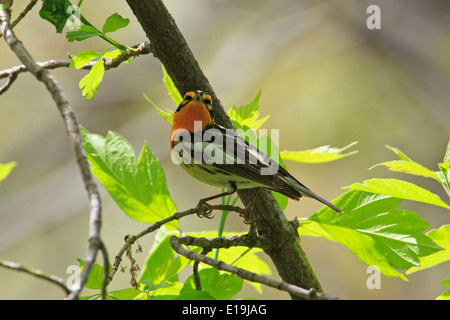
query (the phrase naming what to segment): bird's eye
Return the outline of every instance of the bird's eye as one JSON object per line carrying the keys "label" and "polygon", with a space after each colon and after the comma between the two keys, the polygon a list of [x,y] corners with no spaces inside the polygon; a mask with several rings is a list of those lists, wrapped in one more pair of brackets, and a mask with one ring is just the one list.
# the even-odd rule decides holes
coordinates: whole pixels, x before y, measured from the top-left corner
{"label": "bird's eye", "polygon": [[211,99],[207,98],[203,100],[206,105],[211,105]]}
{"label": "bird's eye", "polygon": [[184,98],[184,100],[188,101],[192,100],[193,97],[190,95],[185,95]]}

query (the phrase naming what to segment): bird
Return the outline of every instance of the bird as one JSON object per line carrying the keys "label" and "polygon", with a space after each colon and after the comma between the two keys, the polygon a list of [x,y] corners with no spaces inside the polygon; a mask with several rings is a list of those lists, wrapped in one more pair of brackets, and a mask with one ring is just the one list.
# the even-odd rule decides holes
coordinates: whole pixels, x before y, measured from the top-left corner
{"label": "bird", "polygon": [[[172,161],[180,166],[190,175],[200,181],[213,186],[226,188],[226,191],[200,200],[198,206],[208,206],[208,201],[235,193],[239,189],[258,188],[263,187],[282,194],[294,200],[300,200],[303,196],[315,199],[336,211],[342,213],[340,209],[334,205],[313,192],[294,177],[276,161],[251,144],[234,130],[228,129],[215,123],[211,95],[201,90],[194,90],[186,93],[173,115],[170,137],[170,145]],[[209,217],[210,211],[205,211],[197,214],[201,217]]]}

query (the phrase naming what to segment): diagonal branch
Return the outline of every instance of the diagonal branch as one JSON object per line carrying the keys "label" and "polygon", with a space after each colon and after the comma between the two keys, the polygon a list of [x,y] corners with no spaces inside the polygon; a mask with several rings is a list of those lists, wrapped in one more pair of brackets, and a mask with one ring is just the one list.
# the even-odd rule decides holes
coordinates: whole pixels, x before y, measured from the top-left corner
{"label": "diagonal branch", "polygon": [[48,274],[40,270],[35,269],[23,266],[22,264],[1,259],[0,260],[0,266],[9,269],[18,271],[26,273],[39,278],[50,282],[58,286],[64,291],[66,295],[70,293],[70,289],[66,286],[63,279],[54,275]]}
{"label": "diagonal branch", "polygon": [[267,286],[275,288],[279,290],[285,291],[292,295],[309,300],[336,300],[337,297],[324,293],[320,293],[313,289],[307,290],[303,288],[287,283],[283,281],[265,277],[249,271],[206,256],[184,248],[181,244],[180,238],[171,235],[170,240],[172,248],[178,253],[189,259],[207,264],[219,270],[222,270],[236,275],[246,280],[263,284]]}
{"label": "diagonal branch", "polygon": [[10,25],[10,11],[3,8],[0,13],[1,32],[6,42],[10,48],[27,68],[39,81],[43,82],[51,95],[62,117],[71,143],[74,150],[77,163],[81,172],[83,182],[88,193],[90,208],[90,216],[89,245],[83,270],[81,274],[79,287],[72,290],[68,297],[70,299],[77,299],[81,290],[85,284],[97,254],[101,248],[104,253],[106,251],[100,238],[101,214],[101,204],[100,195],[97,186],[92,177],[84,150],[82,146],[81,137],[78,124],[72,108],[58,82],[56,78],[46,69],[37,64],[14,33]]}

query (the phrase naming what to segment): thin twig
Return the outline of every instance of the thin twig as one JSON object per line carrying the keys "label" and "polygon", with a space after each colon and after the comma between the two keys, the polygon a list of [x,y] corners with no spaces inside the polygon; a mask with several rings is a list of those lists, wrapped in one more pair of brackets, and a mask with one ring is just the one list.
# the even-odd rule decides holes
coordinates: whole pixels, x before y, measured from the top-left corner
{"label": "thin twig", "polygon": [[40,270],[35,269],[23,266],[22,264],[1,259],[0,260],[0,266],[9,269],[18,271],[23,272],[55,284],[60,287],[64,291],[66,295],[70,293],[70,289],[65,284],[63,279],[54,275],[48,274]]}
{"label": "thin twig", "polygon": [[[144,236],[157,230],[162,226],[172,221],[181,219],[183,217],[201,212],[206,208],[200,207],[196,207],[183,211],[174,213],[174,214],[166,218],[155,223],[147,228],[136,235],[131,235],[126,238],[126,242],[119,251],[116,255],[112,268],[111,272],[108,279],[108,284],[111,282],[121,263],[123,254],[127,251],[129,247],[135,243],[135,241]],[[245,209],[236,206],[226,205],[211,205],[207,208],[210,210],[223,210],[232,211],[240,213],[245,212]],[[188,236],[186,241],[190,241]]]}
{"label": "thin twig", "polygon": [[[0,79],[4,78],[8,78],[8,80],[0,89],[0,95],[4,92],[9,89],[12,84],[19,74],[30,71],[25,65],[19,65],[11,68],[0,71]],[[103,63],[106,70],[116,68],[122,63],[128,60],[133,57],[136,57],[136,53],[129,50],[126,50],[120,55],[113,59],[103,59]],[[45,69],[68,68],[70,65],[71,60],[50,60],[43,62],[35,62],[38,66]],[[145,42],[136,44],[133,48],[137,49],[139,55],[144,54],[149,54],[151,51],[151,47],[149,42]],[[81,68],[83,69],[90,70],[97,61],[91,61]]]}
{"label": "thin twig", "polygon": [[[11,24],[11,28],[14,28],[26,15],[35,5],[38,1],[39,0],[31,0],[29,4],[26,7],[19,15]],[[0,34],[0,38],[4,35]]]}
{"label": "thin twig", "polygon": [[106,289],[108,281],[109,275],[110,265],[108,253],[104,244],[102,240],[101,243],[100,249],[102,253],[103,259],[103,266],[104,272],[102,282],[101,293],[101,297],[104,301],[106,298],[107,291]]}
{"label": "thin twig", "polygon": [[88,194],[90,207],[89,236],[89,245],[80,279],[80,286],[73,289],[67,298],[70,299],[77,299],[86,282],[99,250],[103,247],[102,251],[107,252],[103,246],[100,237],[101,215],[101,203],[99,191],[90,171],[85,152],[82,146],[82,142],[78,124],[73,110],[64,93],[57,79],[46,69],[37,64],[25,48],[20,40],[15,35],[10,25],[10,11],[2,9],[0,13],[1,32],[6,42],[10,48],[27,68],[39,81],[43,82],[51,95],[62,117],[71,143],[74,150],[77,163],[81,172],[83,182]]}
{"label": "thin twig", "polygon": [[266,277],[249,271],[206,256],[184,248],[181,243],[179,238],[175,236],[170,236],[170,242],[172,247],[176,252],[189,259],[207,264],[219,270],[222,270],[236,275],[246,280],[263,284],[267,286],[275,288],[279,290],[285,291],[292,295],[294,295],[307,300],[335,300],[337,297],[324,293],[320,293],[313,289],[308,290],[282,281]]}

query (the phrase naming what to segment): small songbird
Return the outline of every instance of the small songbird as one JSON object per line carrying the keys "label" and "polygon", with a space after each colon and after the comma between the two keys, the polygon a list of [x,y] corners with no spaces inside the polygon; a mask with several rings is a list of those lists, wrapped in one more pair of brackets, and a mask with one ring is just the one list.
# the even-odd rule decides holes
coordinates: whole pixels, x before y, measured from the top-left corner
{"label": "small songbird", "polygon": [[[171,131],[170,144],[173,161],[178,164],[193,177],[209,185],[226,188],[227,191],[207,198],[201,199],[199,205],[206,204],[207,201],[232,194],[238,189],[263,187],[280,193],[292,199],[300,200],[302,196],[313,198],[338,212],[343,212],[332,204],[314,193],[296,179],[274,160],[249,143],[233,130],[227,129],[215,123],[211,96],[200,90],[187,92],[174,114]],[[207,216],[203,214],[199,216]]]}

